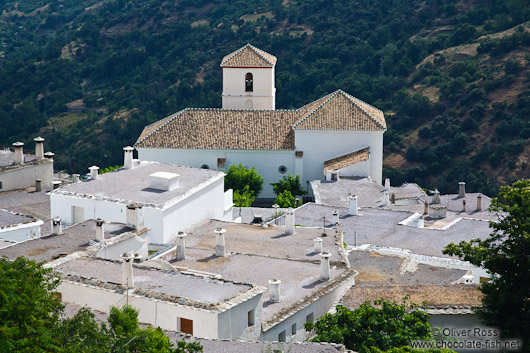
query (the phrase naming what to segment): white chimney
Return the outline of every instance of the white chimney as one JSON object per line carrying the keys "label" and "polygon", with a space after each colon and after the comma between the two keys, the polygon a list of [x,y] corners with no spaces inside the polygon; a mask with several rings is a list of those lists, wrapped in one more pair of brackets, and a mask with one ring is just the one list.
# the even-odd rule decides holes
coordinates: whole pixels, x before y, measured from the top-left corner
{"label": "white chimney", "polygon": [[42,180],[40,179],[36,179],[36,185],[35,187],[37,192],[43,191],[42,190]]}
{"label": "white chimney", "polygon": [[127,169],[131,169],[134,167],[133,162],[133,154],[134,148],[129,146],[123,148],[124,152],[124,168]]}
{"label": "white chimney", "polygon": [[385,179],[384,191],[390,191],[390,179],[388,178]]}
{"label": "white chimney", "polygon": [[129,204],[127,205],[126,214],[126,225],[131,228],[138,230],[140,230],[144,228],[143,219],[143,214],[142,205],[132,203],[134,204]]}
{"label": "white chimney", "polygon": [[62,222],[60,218],[58,217],[54,217],[56,218],[52,219],[52,234],[62,234]]}
{"label": "white chimney", "polygon": [[418,228],[424,228],[424,217],[422,216],[421,215],[418,219]]}
{"label": "white chimney", "polygon": [[44,147],[43,143],[45,140],[44,138],[40,137],[36,137],[34,140],[36,145],[35,146],[35,155],[38,160],[40,160],[44,159]]}
{"label": "white chimney", "polygon": [[477,211],[481,211],[482,203],[482,196],[483,195],[479,194],[477,196],[477,204],[476,209]]}
{"label": "white chimney", "polygon": [[78,174],[72,174],[72,182],[74,183],[78,183],[80,180],[80,175]]}
{"label": "white chimney", "polygon": [[322,252],[321,255],[321,264],[320,281],[326,281],[330,279],[330,262],[329,257],[330,259],[331,254],[326,252]]}
{"label": "white chimney", "polygon": [[294,211],[292,208],[288,208],[287,212],[285,216],[285,234],[288,235],[294,235],[295,233],[295,220]]}
{"label": "white chimney", "polygon": [[333,224],[337,225],[339,222],[340,221],[339,214],[337,211],[334,211],[332,215],[333,216],[332,219]]}
{"label": "white chimney", "polygon": [[225,255],[225,239],[224,234],[226,230],[221,228],[217,228],[213,231],[216,233],[216,246],[215,255],[220,257],[224,257]]}
{"label": "white chimney", "polygon": [[349,209],[348,214],[357,216],[358,214],[358,203],[357,201],[358,197],[356,196],[349,196]]}
{"label": "white chimney", "polygon": [[457,196],[461,197],[465,197],[465,184],[467,183],[463,182],[459,182],[458,185],[459,183],[459,195]]}
{"label": "white chimney", "polygon": [[269,285],[270,293],[269,301],[273,303],[276,303],[280,301],[280,287],[281,281],[276,279],[272,279],[268,281]]}
{"label": "white chimney", "polygon": [[52,188],[53,190],[57,189],[61,186],[62,182],[63,181],[57,180],[53,181],[52,182]]}
{"label": "white chimney", "polygon": [[278,211],[279,205],[277,204],[273,204],[272,207],[274,210],[274,216],[276,217],[278,215]]}
{"label": "white chimney", "polygon": [[428,215],[429,211],[429,203],[428,201],[424,201],[424,215]]}
{"label": "white chimney", "polygon": [[133,254],[129,252],[124,252],[120,257],[122,260],[122,285],[127,288],[134,288],[133,267],[134,256]]}
{"label": "white chimney", "polygon": [[440,204],[441,202],[440,198],[440,194],[438,190],[436,188],[434,194],[434,195],[432,199],[431,204]]}
{"label": "white chimney", "polygon": [[47,158],[51,160],[53,160],[53,158],[55,154],[52,152],[47,152],[45,153],[44,154],[45,158]]}
{"label": "white chimney", "polygon": [[390,201],[389,200],[389,193],[388,191],[384,191],[383,196],[383,198],[381,206],[385,207],[388,206]]}
{"label": "white chimney", "polygon": [[99,168],[98,166],[92,166],[88,168],[90,172],[90,179],[95,180],[98,178],[98,174]]}
{"label": "white chimney", "polygon": [[314,252],[317,253],[322,253],[323,248],[322,247],[322,242],[323,242],[321,238],[319,237],[314,239]]}
{"label": "white chimney", "polygon": [[157,172],[150,175],[150,187],[154,189],[165,191],[170,191],[175,189],[179,187],[179,174],[177,174],[166,172]]}
{"label": "white chimney", "polygon": [[104,235],[104,222],[102,219],[98,218],[96,221],[96,240],[100,241],[98,242],[103,242],[105,238]]}
{"label": "white chimney", "polygon": [[185,260],[186,254],[185,243],[186,233],[179,231],[177,235],[176,243],[177,243],[175,260],[178,261]]}
{"label": "white chimney", "polygon": [[466,212],[466,201],[464,198],[462,201],[462,212]]}
{"label": "white chimney", "polygon": [[16,165],[24,163],[24,159],[23,150],[24,143],[20,142],[16,142],[12,144],[15,150],[14,161]]}

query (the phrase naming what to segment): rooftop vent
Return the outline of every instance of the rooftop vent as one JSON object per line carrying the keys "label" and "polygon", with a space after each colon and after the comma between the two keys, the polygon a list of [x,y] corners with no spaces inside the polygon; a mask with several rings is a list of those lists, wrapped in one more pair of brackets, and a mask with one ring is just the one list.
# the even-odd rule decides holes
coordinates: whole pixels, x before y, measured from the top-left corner
{"label": "rooftop vent", "polygon": [[12,144],[15,150],[14,161],[16,165],[24,163],[24,159],[23,150],[24,143],[20,142],[16,142]]}
{"label": "rooftop vent", "polygon": [[177,235],[177,239],[176,243],[177,243],[175,260],[178,261],[185,260],[186,254],[185,243],[186,233],[181,231],[179,231]]}
{"label": "rooftop vent", "polygon": [[459,192],[458,197],[463,198],[461,197],[465,197],[465,184],[467,183],[463,182],[459,182],[458,185],[459,183]]}
{"label": "rooftop vent", "polygon": [[34,140],[36,145],[35,148],[35,155],[38,160],[40,160],[44,159],[44,146],[43,141],[44,143],[45,139],[41,137],[36,137]]}
{"label": "rooftop vent", "polygon": [[216,233],[216,246],[215,255],[220,257],[224,257],[225,255],[225,239],[224,234],[227,230],[220,228],[216,228],[213,233]]}
{"label": "rooftop vent", "polygon": [[104,233],[104,223],[105,223],[102,219],[98,218],[96,221],[96,240],[100,241],[98,242],[102,242],[105,240]]}
{"label": "rooftop vent", "polygon": [[150,175],[150,188],[165,191],[170,191],[175,189],[179,187],[179,174],[177,174],[166,172],[157,172]]}
{"label": "rooftop vent", "polygon": [[133,154],[134,148],[129,146],[123,148],[124,152],[124,168],[127,169],[131,169],[134,167],[133,164]]}
{"label": "rooftop vent", "polygon": [[272,279],[268,281],[270,289],[270,294],[269,301],[273,303],[276,303],[280,301],[280,287],[281,281],[277,279]]}
{"label": "rooftop vent", "polygon": [[132,265],[135,257],[132,253],[128,252],[124,252],[120,257],[122,260],[122,285],[127,288],[134,288],[133,267]]}
{"label": "rooftop vent", "polygon": [[90,179],[95,180],[97,180],[99,171],[99,167],[97,166],[91,166],[90,168],[89,166],[90,175]]}
{"label": "rooftop vent", "polygon": [[330,262],[329,258],[331,257],[331,254],[327,252],[322,252],[321,255],[321,264],[320,281],[326,281],[330,279]]}

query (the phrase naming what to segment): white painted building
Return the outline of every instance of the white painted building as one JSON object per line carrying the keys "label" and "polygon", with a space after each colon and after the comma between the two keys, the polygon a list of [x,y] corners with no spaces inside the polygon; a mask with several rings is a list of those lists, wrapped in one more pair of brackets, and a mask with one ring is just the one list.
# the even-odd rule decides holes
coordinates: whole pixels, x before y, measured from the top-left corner
{"label": "white painted building", "polygon": [[123,168],[113,172],[97,175],[97,167],[91,167],[92,175],[90,179],[64,186],[51,192],[50,197],[52,219],[59,217],[66,225],[79,223],[85,220],[101,218],[107,222],[118,222],[132,225],[139,230],[147,227],[150,241],[154,243],[169,243],[179,231],[183,231],[200,222],[210,219],[232,220],[232,190],[224,191],[224,173],[213,171],[153,162],[135,162],[130,169]]}
{"label": "white painted building", "polygon": [[41,235],[40,227],[44,222],[29,216],[1,209],[0,210],[0,239],[15,242],[19,242],[31,239],[39,238]]}
{"label": "white painted building", "polygon": [[34,139],[36,144],[35,151],[35,155],[24,154],[23,149],[24,144],[20,142],[13,143],[14,151],[7,150],[0,150],[0,192],[12,190],[23,189],[30,187],[45,188],[51,188],[53,180],[53,154],[44,154],[43,138],[39,137]]}
{"label": "white painted building", "polygon": [[[221,65],[223,69],[223,109],[185,109],[145,127],[135,145],[140,159],[219,170],[226,170],[230,165],[241,163],[249,167],[255,166],[257,170],[264,178],[263,190],[259,198],[271,198],[275,197],[270,183],[276,182],[286,175],[300,175],[303,182],[325,178],[325,163],[342,158],[339,173],[349,176],[369,176],[378,183],[382,184],[383,134],[387,129],[383,113],[376,108],[339,90],[295,110],[275,110],[275,95],[274,72],[276,58],[250,45],[247,45],[223,58]],[[361,161],[347,157],[365,150],[368,158]]]}

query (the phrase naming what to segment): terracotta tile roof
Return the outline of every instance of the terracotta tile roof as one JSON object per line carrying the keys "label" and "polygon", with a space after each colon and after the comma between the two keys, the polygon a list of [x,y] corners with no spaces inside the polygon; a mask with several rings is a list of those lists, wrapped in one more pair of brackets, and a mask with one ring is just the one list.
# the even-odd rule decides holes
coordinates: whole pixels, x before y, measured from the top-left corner
{"label": "terracotta tile roof", "polygon": [[292,110],[239,110],[217,109],[194,109],[183,110],[145,128],[134,146],[138,148],[171,148],[194,149],[225,149],[258,150],[295,150],[293,125],[306,111]]}
{"label": "terracotta tile roof", "polygon": [[[386,123],[382,111],[340,90],[333,93],[303,107],[302,108],[311,112],[302,118],[293,128],[300,130],[343,130],[366,131],[377,131],[386,129]],[[321,102],[318,106],[311,111],[315,105]]]}
{"label": "terracotta tile roof", "polygon": [[257,48],[249,44],[248,44],[243,47],[228,55],[223,58],[220,67],[256,67],[271,68],[275,66],[277,60],[276,57]]}
{"label": "terracotta tile roof", "polygon": [[331,159],[324,162],[324,168],[323,172],[324,176],[328,170],[336,170],[341,169],[346,167],[369,159],[369,147],[367,147],[362,149]]}

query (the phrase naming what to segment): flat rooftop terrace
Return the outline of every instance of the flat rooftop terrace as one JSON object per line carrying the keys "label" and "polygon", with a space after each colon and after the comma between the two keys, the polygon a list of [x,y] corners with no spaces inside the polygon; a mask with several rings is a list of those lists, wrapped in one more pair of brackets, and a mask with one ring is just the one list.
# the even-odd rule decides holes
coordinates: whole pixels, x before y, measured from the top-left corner
{"label": "flat rooftop terrace", "polygon": [[46,191],[37,192],[21,190],[12,191],[0,192],[0,208],[10,211],[27,215],[44,221],[44,223],[41,227],[41,234],[45,235],[50,234],[51,230],[50,221],[50,198]]}
{"label": "flat rooftop terrace", "polygon": [[23,223],[33,222],[37,220],[32,217],[21,214],[14,213],[3,209],[0,209],[0,228],[5,227],[14,226]]}
{"label": "flat rooftop terrace", "polygon": [[[88,179],[80,182],[67,185],[53,191],[53,193],[58,194],[73,195],[81,197],[93,197],[112,201],[129,202],[134,202],[161,207],[169,201],[185,196],[185,194],[223,177],[224,173],[205,169],[193,168],[153,162],[146,162],[142,161],[141,164],[131,169],[121,169],[111,172],[98,175],[96,180]],[[173,190],[165,191],[151,188],[150,179],[150,175],[159,172],[165,172],[179,175],[179,187]]]}

